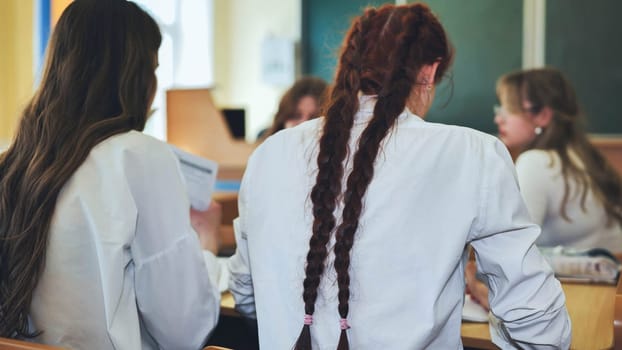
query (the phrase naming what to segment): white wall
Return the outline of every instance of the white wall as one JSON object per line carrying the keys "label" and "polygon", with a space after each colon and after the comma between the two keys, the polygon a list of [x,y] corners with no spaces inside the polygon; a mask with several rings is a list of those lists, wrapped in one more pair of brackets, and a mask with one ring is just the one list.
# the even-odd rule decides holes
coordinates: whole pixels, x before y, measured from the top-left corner
{"label": "white wall", "polygon": [[523,0],[523,52],[522,67],[525,69],[541,67],[545,66],[545,53],[546,49],[545,42],[545,34],[546,26],[545,22],[546,16],[546,0]]}
{"label": "white wall", "polygon": [[219,107],[241,107],[246,109],[246,128],[247,140],[252,141],[260,130],[270,125],[280,98],[287,87],[274,87],[261,82],[261,64],[260,53],[262,41],[270,35],[287,38],[299,43],[301,36],[301,0],[265,0],[261,1],[245,0],[214,0],[215,27],[214,31],[214,100]]}

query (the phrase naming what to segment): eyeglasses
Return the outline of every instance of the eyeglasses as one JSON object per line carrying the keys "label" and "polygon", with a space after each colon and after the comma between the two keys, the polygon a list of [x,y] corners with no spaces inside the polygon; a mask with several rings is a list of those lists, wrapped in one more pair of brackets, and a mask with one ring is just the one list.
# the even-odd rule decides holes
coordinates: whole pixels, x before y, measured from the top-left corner
{"label": "eyeglasses", "polygon": [[493,107],[494,117],[500,116],[502,119],[507,119],[507,118],[509,114],[506,109],[499,105],[494,105]]}
{"label": "eyeglasses", "polygon": [[[499,105],[494,105],[493,107],[494,117],[498,116],[505,120],[506,119],[511,115],[505,108]],[[537,114],[541,109],[541,107],[537,106],[530,106],[525,108],[523,113]]]}

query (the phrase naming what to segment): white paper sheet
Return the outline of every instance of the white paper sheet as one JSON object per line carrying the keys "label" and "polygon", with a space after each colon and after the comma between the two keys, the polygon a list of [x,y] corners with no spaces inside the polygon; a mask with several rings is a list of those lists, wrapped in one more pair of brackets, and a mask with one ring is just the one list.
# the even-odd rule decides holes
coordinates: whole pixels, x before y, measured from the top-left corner
{"label": "white paper sheet", "polygon": [[489,317],[488,312],[479,304],[474,301],[469,294],[465,294],[465,301],[463,307],[462,320],[472,322],[489,322]]}
{"label": "white paper sheet", "polygon": [[186,183],[187,190],[191,205],[195,209],[201,211],[207,210],[211,201],[211,197],[216,179],[218,168],[218,163],[195,155],[182,150],[176,147],[171,145],[172,149],[179,159],[180,167]]}

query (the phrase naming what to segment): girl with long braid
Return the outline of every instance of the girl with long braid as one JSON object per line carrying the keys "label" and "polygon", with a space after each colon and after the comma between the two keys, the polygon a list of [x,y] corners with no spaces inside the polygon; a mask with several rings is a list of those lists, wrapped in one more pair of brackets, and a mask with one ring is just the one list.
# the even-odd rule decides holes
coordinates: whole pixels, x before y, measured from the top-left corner
{"label": "girl with long braid", "polygon": [[540,230],[532,224],[520,196],[507,150],[496,138],[465,128],[428,123],[422,121],[433,100],[434,88],[449,68],[453,53],[443,28],[427,6],[420,4],[367,8],[362,16],[355,19],[344,41],[325,116],[269,137],[251,156],[242,184],[239,202],[240,216],[235,222],[238,250],[230,261],[230,286],[239,312],[258,319],[260,346],[266,349],[461,349],[460,329],[464,284],[465,247],[470,243],[475,249],[482,272],[490,279],[492,311],[496,319],[492,341],[505,349],[516,343],[525,348],[567,348],[570,341],[570,326],[561,287],[533,244]]}

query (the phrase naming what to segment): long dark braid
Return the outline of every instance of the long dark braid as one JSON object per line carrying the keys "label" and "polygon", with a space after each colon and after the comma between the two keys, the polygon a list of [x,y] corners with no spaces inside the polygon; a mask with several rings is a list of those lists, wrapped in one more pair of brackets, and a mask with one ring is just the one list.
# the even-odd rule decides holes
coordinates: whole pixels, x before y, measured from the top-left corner
{"label": "long dark braid", "polygon": [[[343,220],[336,232],[335,257],[334,266],[337,274],[338,288],[338,310],[341,317],[341,333],[337,349],[342,350],[350,349],[346,331],[349,327],[347,320],[349,310],[350,284],[349,268],[350,264],[350,254],[354,241],[354,236],[357,230],[361,213],[363,208],[362,204],[365,194],[374,174],[374,164],[382,141],[395,123],[398,117],[404,110],[416,77],[407,71],[409,54],[409,43],[417,41],[418,29],[418,11],[412,11],[400,20],[392,18],[401,27],[405,27],[406,31],[395,39],[396,43],[396,51],[390,57],[389,67],[393,69],[379,94],[374,110],[374,116],[360,137],[358,144],[358,149],[354,157],[352,170],[348,178],[344,199]],[[388,26],[394,26],[394,23],[387,23]],[[419,70],[417,66],[415,71]]]}
{"label": "long dark braid", "polygon": [[336,229],[335,259],[334,266],[337,274],[339,310],[342,330],[337,350],[348,350],[349,346],[346,332],[349,327],[347,319],[349,309],[350,255],[363,206],[363,199],[374,174],[374,163],[382,142],[406,106],[420,69],[424,65],[440,61],[436,78],[442,76],[449,65],[452,54],[443,29],[427,6],[419,4],[400,6],[386,5],[378,9],[367,9],[364,15],[354,21],[344,43],[334,86],[331,94],[320,144],[318,159],[318,175],[311,194],[314,216],[313,233],[307,258],[306,277],[304,281],[305,323],[294,349],[299,350],[311,349],[310,325],[327,254],[327,244],[336,222],[334,212],[341,189],[346,154],[354,116],[358,109],[358,91],[372,95],[378,95],[373,117],[360,137],[351,172],[346,181],[342,222]]}
{"label": "long dark braid", "polygon": [[[358,108],[358,100],[356,95],[349,95],[343,92],[356,91],[360,90],[360,50],[362,41],[361,28],[361,19],[354,23],[353,28],[347,37],[346,42],[339,64],[338,74],[330,96],[332,102],[327,109],[325,124],[320,142],[320,151],[317,159],[318,173],[315,184],[311,192],[314,219],[305,272],[303,299],[305,304],[305,323],[294,348],[296,350],[311,350],[310,324],[314,312],[318,289],[321,277],[324,271],[324,262],[328,254],[327,245],[331,233],[335,227],[336,221],[333,213],[336,207],[336,199],[341,193],[341,180],[343,176],[343,162],[347,153],[347,145],[354,119],[354,115]],[[327,116],[340,116],[331,118]]]}

